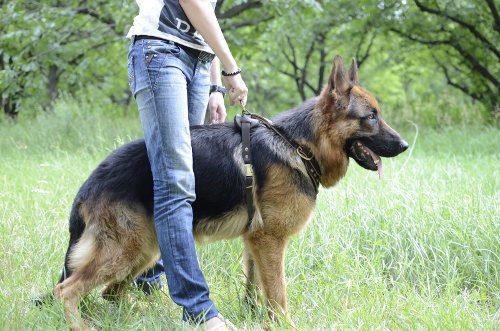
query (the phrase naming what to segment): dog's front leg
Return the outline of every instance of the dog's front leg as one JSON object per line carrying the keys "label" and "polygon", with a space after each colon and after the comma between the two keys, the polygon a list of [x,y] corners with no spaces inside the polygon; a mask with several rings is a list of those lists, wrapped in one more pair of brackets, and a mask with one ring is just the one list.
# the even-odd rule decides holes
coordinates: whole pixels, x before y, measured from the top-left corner
{"label": "dog's front leg", "polygon": [[260,285],[270,307],[269,314],[272,320],[279,322],[278,317],[280,313],[284,315],[293,328],[293,324],[287,312],[286,295],[286,289],[284,263],[284,255],[288,238],[280,238],[271,234],[267,234],[262,231],[258,231],[245,238],[246,247],[249,249],[255,263],[256,271]]}

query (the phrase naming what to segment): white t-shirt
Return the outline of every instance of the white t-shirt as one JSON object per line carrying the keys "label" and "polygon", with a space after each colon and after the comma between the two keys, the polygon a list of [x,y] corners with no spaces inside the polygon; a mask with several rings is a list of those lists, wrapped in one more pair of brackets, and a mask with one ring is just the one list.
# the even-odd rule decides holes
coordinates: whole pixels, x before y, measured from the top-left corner
{"label": "white t-shirt", "polygon": [[[139,7],[139,13],[134,19],[133,25],[126,36],[130,38],[135,35],[144,35],[156,37],[172,41],[191,48],[211,53],[215,53],[212,50],[192,25],[180,5],[178,0],[135,0]],[[215,10],[216,0],[211,0],[213,9]]]}

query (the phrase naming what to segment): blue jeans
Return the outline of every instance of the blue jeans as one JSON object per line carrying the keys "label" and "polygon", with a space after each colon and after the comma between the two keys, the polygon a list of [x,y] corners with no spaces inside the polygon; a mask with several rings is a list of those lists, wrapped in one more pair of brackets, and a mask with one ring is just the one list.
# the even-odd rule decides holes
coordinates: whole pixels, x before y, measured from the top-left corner
{"label": "blue jeans", "polygon": [[195,199],[195,183],[189,125],[202,124],[208,103],[210,80],[210,62],[199,60],[173,43],[155,39],[145,39],[137,40],[133,38],[128,57],[129,83],[138,106],[154,182],[154,221],[162,259],[171,298],[177,304],[183,307],[183,319],[198,322],[203,319],[207,320],[217,315],[218,311],[209,297],[209,290],[198,263],[192,231],[193,214],[191,206]]}

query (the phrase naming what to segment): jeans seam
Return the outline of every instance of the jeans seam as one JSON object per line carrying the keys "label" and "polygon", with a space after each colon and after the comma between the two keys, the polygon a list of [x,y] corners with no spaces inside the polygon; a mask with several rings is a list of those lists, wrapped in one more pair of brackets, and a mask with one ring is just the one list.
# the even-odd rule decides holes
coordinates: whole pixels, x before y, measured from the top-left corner
{"label": "jeans seam", "polygon": [[[153,92],[156,91],[157,86],[159,79],[160,81],[159,76],[161,73],[161,69],[162,69],[168,55],[169,54],[163,54],[162,59],[160,66],[156,69],[154,70],[157,70],[156,78],[154,83],[152,87],[152,90]],[[148,69],[149,71],[149,68]]]}
{"label": "jeans seam", "polygon": [[[164,63],[165,63],[166,57],[171,53],[161,53],[161,57],[162,57],[160,65],[156,68],[150,68],[149,66],[151,62],[152,58],[148,61],[146,61],[147,48],[147,43],[143,40],[141,40],[142,46],[141,44],[142,56],[144,58],[146,71],[148,72],[148,76],[150,88],[153,93],[156,91],[157,84],[159,80],[159,76],[161,68],[162,68]],[[156,73],[154,81],[152,81],[150,73],[150,70],[156,70]],[[151,57],[153,56],[151,53]]]}
{"label": "jeans seam", "polygon": [[[149,68],[146,69],[148,75],[149,83],[150,87],[149,87],[153,102],[154,106],[154,114],[155,120],[153,129],[156,137],[161,140],[158,148],[161,155],[161,167],[165,171],[169,168],[166,166],[165,157],[164,140],[160,133],[158,125],[159,121],[158,109],[155,96],[155,91],[151,83]],[[174,239],[174,233],[170,230],[168,226],[165,226],[167,232],[169,237],[169,248],[172,255],[173,260],[175,268],[179,268],[178,254],[176,252],[173,245]],[[178,276],[175,272],[174,275],[177,279],[177,283],[182,285],[182,291],[191,301],[194,297],[193,296],[183,282],[179,280]],[[165,214],[163,222],[170,222],[171,220],[169,216]],[[159,82],[160,66],[157,73],[155,82]],[[167,184],[167,193],[169,197],[171,195],[171,191]]]}

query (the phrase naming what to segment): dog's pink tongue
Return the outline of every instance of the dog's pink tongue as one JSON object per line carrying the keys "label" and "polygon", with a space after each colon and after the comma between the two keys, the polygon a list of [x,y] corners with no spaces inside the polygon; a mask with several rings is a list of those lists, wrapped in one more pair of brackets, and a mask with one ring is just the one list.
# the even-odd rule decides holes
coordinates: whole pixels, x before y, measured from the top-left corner
{"label": "dog's pink tongue", "polygon": [[377,165],[379,177],[379,179],[382,179],[383,177],[383,170],[382,159],[379,159],[379,163],[378,161]]}

